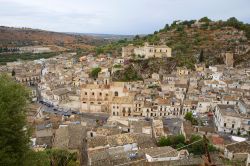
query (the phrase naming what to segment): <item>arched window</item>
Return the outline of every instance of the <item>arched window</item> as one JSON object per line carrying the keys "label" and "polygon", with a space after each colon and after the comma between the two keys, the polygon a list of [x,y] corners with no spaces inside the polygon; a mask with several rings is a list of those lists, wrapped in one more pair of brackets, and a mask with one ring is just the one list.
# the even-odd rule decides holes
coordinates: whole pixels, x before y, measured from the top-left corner
{"label": "arched window", "polygon": [[118,92],[116,90],[114,94],[116,95],[114,96],[118,96]]}
{"label": "arched window", "polygon": [[131,116],[131,109],[129,108],[128,112],[128,116]]}
{"label": "arched window", "polygon": [[123,110],[122,113],[123,111],[123,115],[124,117],[126,112],[124,108]]}

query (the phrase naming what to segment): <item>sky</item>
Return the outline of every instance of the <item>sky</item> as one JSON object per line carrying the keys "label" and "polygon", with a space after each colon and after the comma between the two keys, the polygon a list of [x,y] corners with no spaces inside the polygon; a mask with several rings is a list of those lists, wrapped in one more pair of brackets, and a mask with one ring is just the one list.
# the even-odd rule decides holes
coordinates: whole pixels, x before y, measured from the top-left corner
{"label": "sky", "polygon": [[107,34],[122,34],[126,35],[147,34],[151,33],[164,27],[166,23],[170,24],[175,20],[186,20],[197,19],[206,16],[213,20],[225,20],[233,16],[242,21],[250,23],[250,0],[0,0],[0,25],[4,26],[23,27],[35,28],[60,32],[96,33]]}

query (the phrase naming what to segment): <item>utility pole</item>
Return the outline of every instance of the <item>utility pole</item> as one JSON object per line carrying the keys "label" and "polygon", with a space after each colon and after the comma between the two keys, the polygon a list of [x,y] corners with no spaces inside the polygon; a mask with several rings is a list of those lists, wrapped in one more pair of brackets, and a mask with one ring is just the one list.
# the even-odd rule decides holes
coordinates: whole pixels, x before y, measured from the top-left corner
{"label": "utility pole", "polygon": [[203,141],[204,145],[205,153],[204,157],[205,163],[206,166],[216,166],[216,165],[212,163],[211,157],[208,149],[208,142],[209,142],[207,138],[206,139],[206,135],[203,135]]}

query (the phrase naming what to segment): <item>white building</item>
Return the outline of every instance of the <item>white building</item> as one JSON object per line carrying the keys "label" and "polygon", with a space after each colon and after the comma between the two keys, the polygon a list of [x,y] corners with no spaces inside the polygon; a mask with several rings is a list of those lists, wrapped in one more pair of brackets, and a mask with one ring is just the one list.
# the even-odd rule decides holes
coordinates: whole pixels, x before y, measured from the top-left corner
{"label": "white building", "polygon": [[215,124],[219,132],[224,132],[234,134],[248,134],[248,133],[250,130],[250,117],[247,117],[247,114],[240,114],[238,111],[237,107],[234,105],[226,105],[218,104],[215,109],[214,117],[215,119]]}

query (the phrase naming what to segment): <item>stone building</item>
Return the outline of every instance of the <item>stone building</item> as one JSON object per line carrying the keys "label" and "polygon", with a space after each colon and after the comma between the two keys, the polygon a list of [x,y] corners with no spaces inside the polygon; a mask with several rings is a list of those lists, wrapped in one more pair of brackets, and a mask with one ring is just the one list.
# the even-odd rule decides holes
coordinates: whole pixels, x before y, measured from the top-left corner
{"label": "stone building", "polygon": [[113,116],[132,116],[134,112],[134,97],[132,96],[125,96],[123,97],[114,97],[112,101],[111,102],[110,106],[111,110]]}
{"label": "stone building", "polygon": [[230,104],[225,105],[221,104],[218,104],[216,107],[214,115],[215,119],[215,124],[219,132],[222,132],[234,134],[247,134],[250,130],[249,123],[250,125],[250,117],[246,116],[248,115],[246,114],[239,113],[239,112],[238,108],[234,105],[228,105]]}
{"label": "stone building", "polygon": [[234,63],[234,58],[233,53],[225,53],[223,56],[224,60],[224,64],[225,63],[227,67],[233,67]]}
{"label": "stone building", "polygon": [[114,97],[122,97],[127,96],[126,90],[125,87],[125,83],[121,82],[112,82],[112,83],[108,85],[104,84],[96,84],[98,83],[90,84],[86,84],[81,86],[81,112],[108,112],[110,111],[109,106],[110,103]]}
{"label": "stone building", "polygon": [[132,45],[127,46],[122,48],[122,57],[129,57],[133,55],[136,55],[141,57],[142,58],[146,59],[156,57],[156,58],[171,57],[172,55],[172,49],[169,47],[165,45],[149,45],[149,43],[145,43],[144,46],[140,47],[135,47]]}

